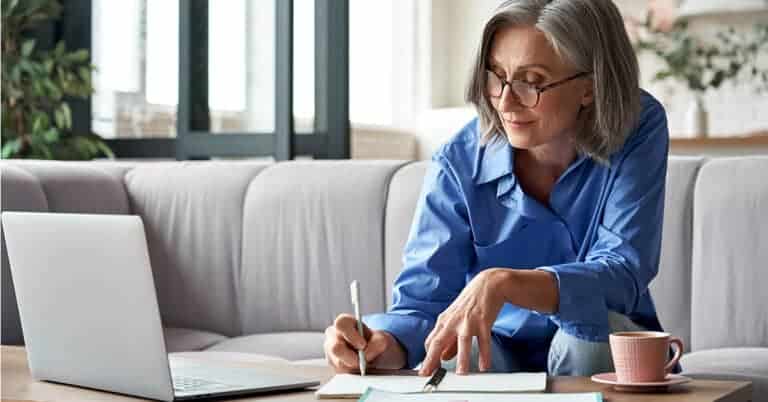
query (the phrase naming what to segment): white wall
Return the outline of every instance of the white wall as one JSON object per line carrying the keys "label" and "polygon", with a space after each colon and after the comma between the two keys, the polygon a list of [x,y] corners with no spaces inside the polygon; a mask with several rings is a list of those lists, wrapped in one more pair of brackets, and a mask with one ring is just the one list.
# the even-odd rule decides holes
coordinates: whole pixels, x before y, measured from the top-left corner
{"label": "white wall", "polygon": [[485,21],[500,2],[499,0],[432,0],[432,46],[433,108],[464,106],[464,91],[472,61],[480,41],[483,27]]}
{"label": "white wall", "polygon": [[[421,117],[417,132],[420,158],[427,158],[436,147],[456,133],[475,113],[464,102],[464,93],[470,66],[480,40],[483,24],[501,0],[432,0],[431,53],[431,110]],[[709,114],[710,136],[741,135],[768,128],[768,96],[755,94],[750,86],[742,87],[725,86],[716,92],[708,93],[705,98]],[[692,95],[684,88],[674,84],[652,83],[650,79],[661,66],[660,62],[649,55],[640,57],[641,73],[641,86],[662,100],[667,110],[670,130],[673,136],[685,136],[685,113]],[[768,22],[768,11],[758,12],[691,17],[691,28],[694,32],[705,35],[711,35],[718,30],[723,30],[732,25],[739,30],[751,29],[752,24],[759,21]],[[633,0],[617,0],[617,4],[624,14],[639,17],[644,15],[644,2]],[[763,65],[768,62],[764,56]]]}

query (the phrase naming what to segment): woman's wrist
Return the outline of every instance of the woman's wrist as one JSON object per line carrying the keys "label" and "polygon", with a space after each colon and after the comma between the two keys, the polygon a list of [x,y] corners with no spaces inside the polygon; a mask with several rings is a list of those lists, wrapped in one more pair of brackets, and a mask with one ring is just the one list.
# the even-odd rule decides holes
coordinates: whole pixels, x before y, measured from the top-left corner
{"label": "woman's wrist", "polygon": [[516,270],[508,268],[492,268],[490,273],[491,277],[491,280],[495,287],[495,293],[500,294],[505,303],[515,304],[515,295],[517,292],[517,288],[519,285],[519,280],[516,276]]}
{"label": "woman's wrist", "polygon": [[492,268],[493,272],[489,273],[498,293],[503,297],[504,302],[543,313],[553,313],[557,311],[559,300],[559,292],[556,278],[551,272],[539,270],[500,268]]}

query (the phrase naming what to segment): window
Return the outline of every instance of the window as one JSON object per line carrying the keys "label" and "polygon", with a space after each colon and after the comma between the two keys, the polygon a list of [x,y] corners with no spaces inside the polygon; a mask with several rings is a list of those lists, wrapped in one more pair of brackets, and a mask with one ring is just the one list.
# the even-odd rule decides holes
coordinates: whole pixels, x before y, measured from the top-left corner
{"label": "window", "polygon": [[[94,77],[95,92],[92,97],[90,119],[94,131],[110,141],[119,156],[165,155],[186,158],[269,156],[292,158],[294,154],[341,158],[349,157],[348,80],[348,2],[344,0],[125,0],[120,2],[89,0],[78,6],[87,10],[91,20],[90,40],[93,64],[98,67]],[[293,137],[295,131],[314,135]]]}

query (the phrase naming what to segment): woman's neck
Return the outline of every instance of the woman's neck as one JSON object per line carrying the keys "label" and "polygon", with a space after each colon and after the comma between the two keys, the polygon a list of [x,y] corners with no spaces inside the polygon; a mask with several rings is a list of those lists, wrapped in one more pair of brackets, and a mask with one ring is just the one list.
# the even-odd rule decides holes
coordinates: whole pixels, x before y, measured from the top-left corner
{"label": "woman's neck", "polygon": [[551,177],[555,180],[560,176],[577,157],[576,149],[572,142],[566,137],[565,139],[544,144],[528,149],[519,149],[516,153],[516,159],[521,158],[519,161],[523,166],[545,172],[547,176]]}

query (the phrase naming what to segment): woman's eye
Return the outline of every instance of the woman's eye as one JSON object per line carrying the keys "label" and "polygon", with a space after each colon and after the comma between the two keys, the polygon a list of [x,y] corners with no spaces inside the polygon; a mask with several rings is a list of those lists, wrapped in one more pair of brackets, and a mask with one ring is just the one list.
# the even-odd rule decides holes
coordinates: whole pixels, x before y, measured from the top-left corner
{"label": "woman's eye", "polygon": [[528,83],[533,84],[537,84],[542,82],[543,81],[543,77],[537,73],[529,72],[525,74],[524,80]]}

